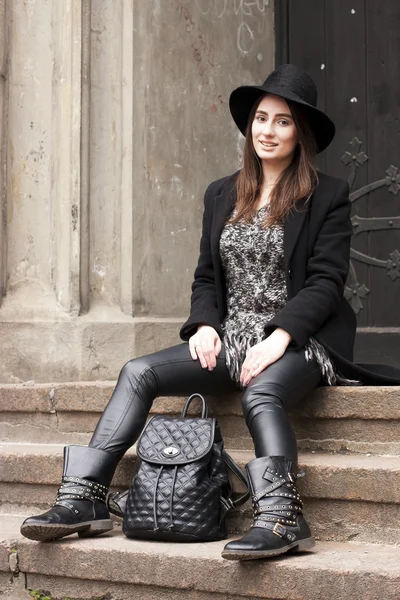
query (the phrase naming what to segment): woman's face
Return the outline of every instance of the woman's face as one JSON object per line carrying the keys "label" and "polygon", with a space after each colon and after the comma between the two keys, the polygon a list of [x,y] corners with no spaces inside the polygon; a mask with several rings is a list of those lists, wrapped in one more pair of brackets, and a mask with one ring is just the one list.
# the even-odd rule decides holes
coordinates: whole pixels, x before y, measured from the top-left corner
{"label": "woman's face", "polygon": [[292,160],[298,141],[298,134],[287,103],[283,98],[270,94],[263,97],[257,108],[252,125],[252,139],[254,148],[259,158],[263,161],[270,163],[281,164],[286,167]]}

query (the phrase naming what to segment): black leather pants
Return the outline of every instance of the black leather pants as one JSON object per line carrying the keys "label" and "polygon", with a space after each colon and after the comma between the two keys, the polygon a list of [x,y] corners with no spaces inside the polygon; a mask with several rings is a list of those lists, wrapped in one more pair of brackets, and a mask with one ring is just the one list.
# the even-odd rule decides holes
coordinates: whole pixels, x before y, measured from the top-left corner
{"label": "black leather pants", "polygon": [[[137,439],[143,428],[154,399],[158,396],[187,396],[195,392],[215,396],[238,392],[238,387],[231,380],[225,362],[224,347],[218,357],[216,367],[211,371],[201,368],[199,361],[191,358],[187,342],[129,361],[122,369],[114,392],[97,425],[89,446],[109,452],[120,458]],[[297,462],[297,444],[287,412],[297,404],[319,384],[320,372],[315,361],[306,362],[303,350],[288,349],[283,357],[254,378],[244,392],[242,400],[244,415],[255,445],[256,456],[285,456]]]}

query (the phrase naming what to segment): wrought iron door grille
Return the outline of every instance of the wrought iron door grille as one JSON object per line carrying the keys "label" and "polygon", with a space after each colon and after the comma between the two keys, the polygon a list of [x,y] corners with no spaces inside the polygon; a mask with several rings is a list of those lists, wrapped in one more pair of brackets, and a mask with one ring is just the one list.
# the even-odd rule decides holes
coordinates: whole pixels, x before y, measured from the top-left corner
{"label": "wrought iron door grille", "polygon": [[[390,253],[388,260],[382,260],[368,255],[351,248],[349,277],[345,289],[345,297],[349,302],[357,315],[363,308],[362,300],[366,298],[370,291],[365,284],[360,284],[354,264],[354,260],[367,265],[386,269],[388,277],[394,282],[400,275],[400,252],[396,249]],[[362,142],[355,136],[350,143],[351,150],[345,152],[341,159],[344,164],[350,168],[349,180],[350,192],[350,200],[353,204],[358,200],[376,189],[386,186],[391,194],[397,195],[400,189],[400,175],[399,168],[390,165],[384,178],[368,184],[355,191],[351,191],[355,180],[356,171],[368,161],[368,156],[361,150]],[[352,218],[353,234],[357,235],[363,232],[369,232],[383,230],[400,229],[400,217],[361,217],[355,214]]]}

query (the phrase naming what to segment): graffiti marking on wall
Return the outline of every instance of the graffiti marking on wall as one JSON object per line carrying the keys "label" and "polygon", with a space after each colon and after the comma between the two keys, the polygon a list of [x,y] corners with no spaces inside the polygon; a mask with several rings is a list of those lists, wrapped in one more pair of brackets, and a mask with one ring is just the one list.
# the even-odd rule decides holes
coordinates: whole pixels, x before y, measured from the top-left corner
{"label": "graffiti marking on wall", "polygon": [[223,19],[233,13],[238,18],[237,31],[237,45],[239,52],[243,55],[249,55],[252,51],[257,37],[263,35],[266,30],[266,19],[267,11],[270,5],[270,0],[197,0],[197,4],[202,15],[210,15],[217,19]]}

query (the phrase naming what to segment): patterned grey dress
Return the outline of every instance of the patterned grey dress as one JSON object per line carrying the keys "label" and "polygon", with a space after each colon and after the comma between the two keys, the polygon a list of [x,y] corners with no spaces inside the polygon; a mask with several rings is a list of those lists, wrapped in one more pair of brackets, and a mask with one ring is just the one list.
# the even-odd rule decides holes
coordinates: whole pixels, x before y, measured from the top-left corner
{"label": "patterned grey dress", "polygon": [[[232,379],[239,383],[241,368],[249,348],[265,339],[264,325],[283,308],[287,301],[287,294],[284,265],[283,226],[278,224],[267,227],[262,227],[269,207],[265,206],[257,211],[250,223],[227,223],[222,232],[220,240],[220,253],[227,286],[227,314],[222,325],[224,343],[226,351],[226,362]],[[323,379],[330,385],[338,384],[338,376],[326,351],[313,337],[305,347],[305,357],[309,361],[315,358],[320,368]]]}

